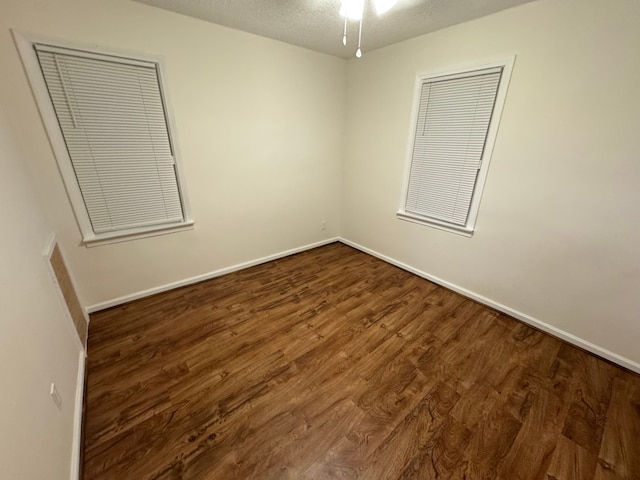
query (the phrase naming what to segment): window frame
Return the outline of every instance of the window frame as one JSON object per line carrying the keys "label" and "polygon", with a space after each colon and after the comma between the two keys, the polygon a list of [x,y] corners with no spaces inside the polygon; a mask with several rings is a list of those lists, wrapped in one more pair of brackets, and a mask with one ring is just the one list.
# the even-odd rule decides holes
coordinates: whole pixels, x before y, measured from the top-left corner
{"label": "window frame", "polygon": [[[401,220],[419,224],[469,237],[474,234],[481,200],[496,139],[516,56],[512,56],[483,62],[438,69],[418,74],[415,79],[410,122],[410,130],[406,152],[405,164],[399,209],[396,213],[396,217]],[[497,67],[503,68],[487,133],[485,145],[481,159],[481,167],[477,176],[469,208],[466,224],[463,226],[405,211],[409,186],[420,103],[420,99],[423,85],[427,80],[456,75],[466,74]]]}
{"label": "window frame", "polygon": [[[92,45],[84,45],[54,38],[12,31],[21,58],[60,172],[82,237],[82,244],[89,247],[125,241],[193,229],[194,223],[191,213],[181,156],[176,134],[174,117],[166,85],[166,74],[163,57],[115,49],[106,50]],[[85,56],[120,58],[127,62],[143,62],[155,64],[160,92],[164,107],[169,141],[173,150],[177,185],[183,212],[183,221],[169,224],[153,225],[100,233],[95,233],[88,213],[58,119],[43,76],[35,49],[33,44],[44,44],[59,48],[79,51]]]}

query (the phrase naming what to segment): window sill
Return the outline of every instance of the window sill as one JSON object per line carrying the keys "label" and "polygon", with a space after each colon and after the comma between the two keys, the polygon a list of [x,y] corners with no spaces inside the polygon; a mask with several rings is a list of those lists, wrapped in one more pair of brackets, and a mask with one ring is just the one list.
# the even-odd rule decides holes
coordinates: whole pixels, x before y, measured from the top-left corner
{"label": "window sill", "polygon": [[468,237],[472,237],[474,232],[472,228],[457,226],[436,220],[420,216],[400,210],[396,215],[398,219],[430,227]]}
{"label": "window sill", "polygon": [[191,220],[173,226],[167,225],[162,225],[155,227],[145,227],[143,228],[89,236],[85,236],[82,242],[87,248],[128,241],[144,238],[185,231],[194,229],[194,222]]}

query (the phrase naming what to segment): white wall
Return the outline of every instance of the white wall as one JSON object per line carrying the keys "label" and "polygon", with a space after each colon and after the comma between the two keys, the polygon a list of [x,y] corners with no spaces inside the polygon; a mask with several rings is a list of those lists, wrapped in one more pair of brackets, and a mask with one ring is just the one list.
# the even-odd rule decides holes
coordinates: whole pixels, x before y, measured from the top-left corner
{"label": "white wall", "polygon": [[[78,284],[80,300],[88,306],[337,236],[339,227],[346,71],[344,60],[204,22],[126,0],[3,0],[0,4],[0,57],[3,61],[1,99],[12,112],[10,120],[27,159]],[[172,105],[195,225],[195,230],[93,248],[80,247],[81,237],[43,127],[16,50],[9,33],[9,28],[96,46],[165,56],[169,99]],[[325,231],[319,229],[323,219],[328,223]]]}
{"label": "white wall", "polygon": [[[344,171],[343,237],[359,244],[592,343],[640,365],[640,224],[639,219],[640,189],[640,3],[635,0],[546,0],[532,3],[366,54],[361,60],[348,62],[347,150]],[[479,214],[475,236],[468,238],[399,220],[394,215],[399,206],[416,73],[513,55],[517,56]]]}
{"label": "white wall", "polygon": [[[44,218],[42,207],[24,167],[24,157],[16,151],[12,133],[6,125],[5,113],[0,107],[0,222],[3,226],[0,242],[0,383],[2,390],[0,397],[0,477],[17,480],[56,479],[70,479],[76,386],[80,348],[70,321],[65,315],[61,301],[53,285],[45,258],[42,253],[51,231]],[[50,382],[55,382],[63,401],[61,411],[56,408],[49,395]]]}

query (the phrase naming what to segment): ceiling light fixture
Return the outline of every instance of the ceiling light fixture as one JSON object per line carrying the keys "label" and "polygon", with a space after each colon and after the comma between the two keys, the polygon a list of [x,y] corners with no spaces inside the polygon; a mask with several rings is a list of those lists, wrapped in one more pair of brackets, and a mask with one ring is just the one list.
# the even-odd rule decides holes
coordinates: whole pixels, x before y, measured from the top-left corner
{"label": "ceiling light fixture", "polygon": [[[359,20],[359,24],[358,47],[356,53],[356,58],[361,58],[362,54],[361,48],[362,26],[362,21],[364,12],[365,0],[341,0],[340,15],[344,17],[344,27],[342,43],[346,46],[347,44],[347,24],[348,20]],[[396,4],[398,0],[373,0],[377,14],[380,15],[388,11]]]}

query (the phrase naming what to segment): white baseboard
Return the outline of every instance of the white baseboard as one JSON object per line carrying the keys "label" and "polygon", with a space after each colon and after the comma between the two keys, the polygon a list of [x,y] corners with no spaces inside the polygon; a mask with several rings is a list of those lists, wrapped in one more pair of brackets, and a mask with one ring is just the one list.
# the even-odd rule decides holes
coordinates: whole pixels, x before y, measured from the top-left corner
{"label": "white baseboard", "polygon": [[85,382],[85,350],[81,350],[79,354],[78,374],[77,379],[74,412],[74,425],[72,449],[71,468],[71,480],[80,480],[81,465],[80,464],[81,459],[82,439],[83,406]]}
{"label": "white baseboard", "polygon": [[513,317],[536,328],[612,362],[640,374],[640,363],[636,362],[551,325],[522,312],[516,310],[484,296],[432,275],[373,250],[341,237],[335,237],[318,242],[238,264],[211,272],[106,301],[87,307],[87,312],[91,313],[152,295],[213,278],[254,266],[338,241],[357,249],[442,286]]}
{"label": "white baseboard", "polygon": [[292,249],[238,264],[211,272],[166,284],[142,291],[102,302],[86,307],[87,313],[92,313],[119,305],[155,294],[207,280],[247,268],[261,264],[325,245],[339,241],[339,237],[335,237]]}
{"label": "white baseboard", "polygon": [[476,293],[437,277],[433,276],[411,266],[344,238],[340,238],[339,241],[358,250],[376,257],[398,267],[458,293],[513,317],[551,335],[590,352],[628,369],[640,374],[640,363],[634,361],[610,351],[574,335],[500,303]]}

